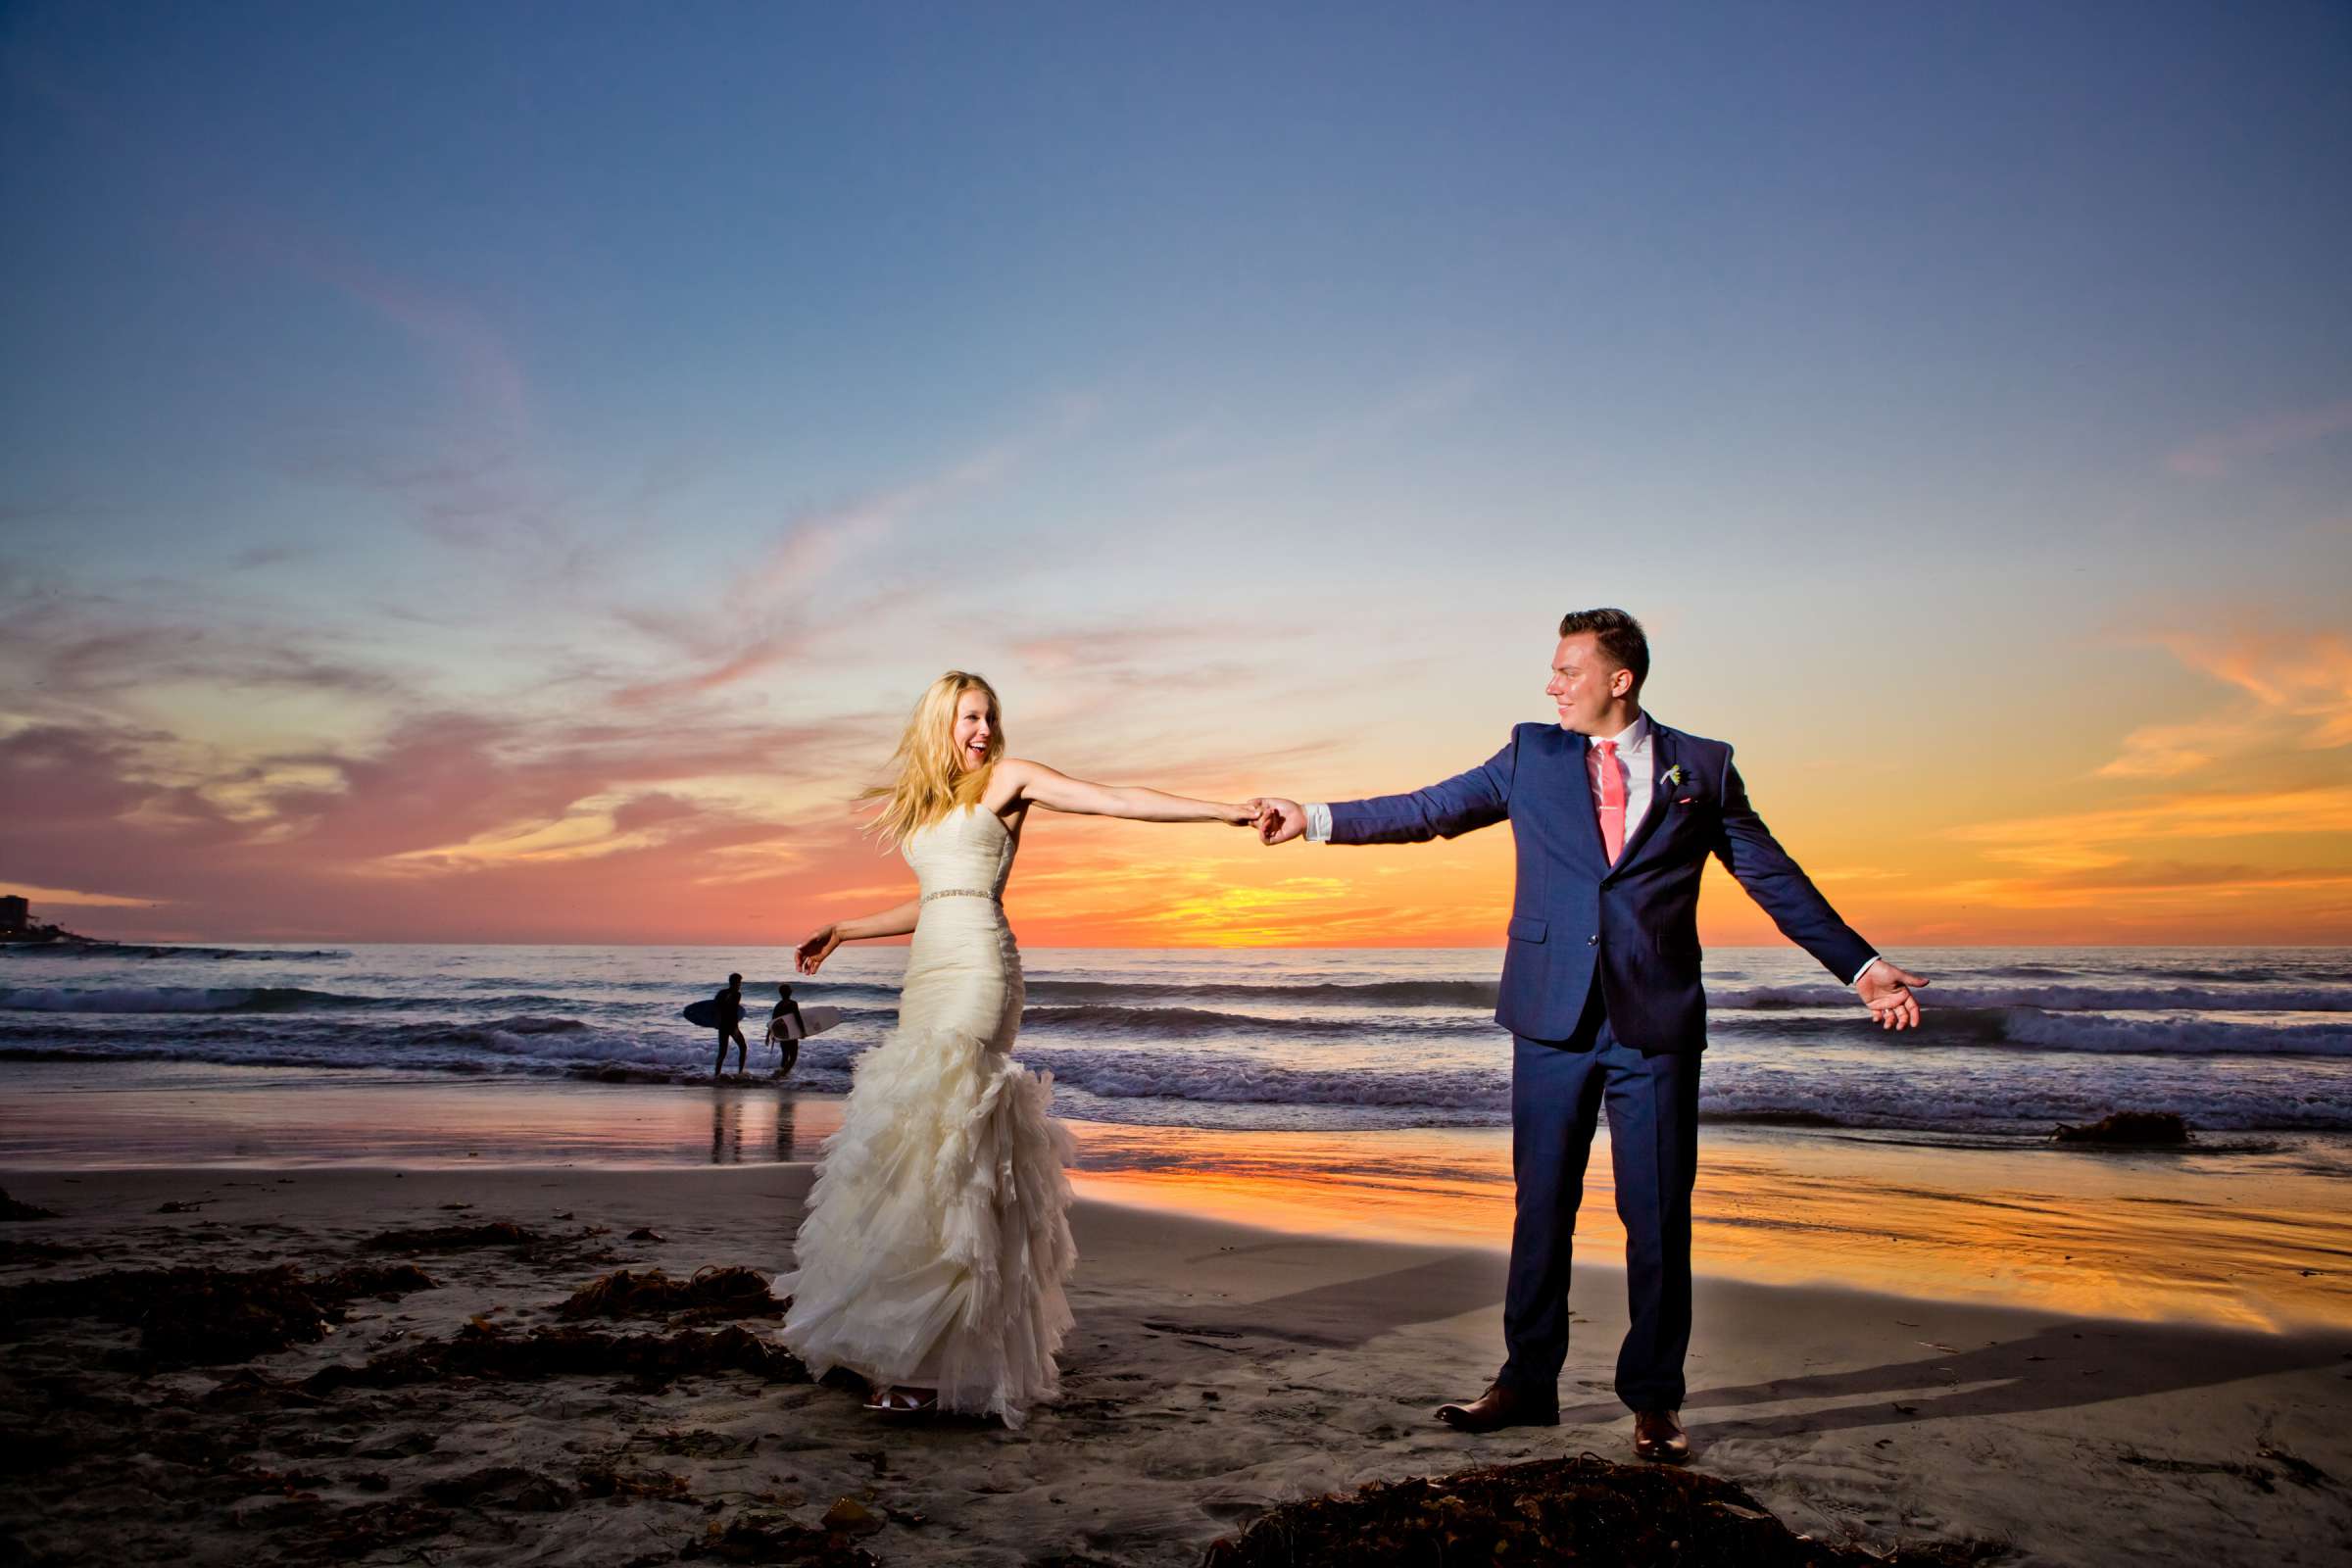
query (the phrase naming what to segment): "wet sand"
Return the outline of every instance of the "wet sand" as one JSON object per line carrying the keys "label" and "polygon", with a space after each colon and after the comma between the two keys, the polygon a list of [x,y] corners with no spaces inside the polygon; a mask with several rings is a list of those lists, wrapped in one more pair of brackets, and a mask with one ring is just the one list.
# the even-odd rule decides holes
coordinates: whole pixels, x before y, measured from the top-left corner
{"label": "wet sand", "polygon": [[[1820,1285],[2097,1316],[2267,1328],[2352,1327],[2352,1255],[2342,1215],[2352,1195],[2352,1143],[2339,1135],[2201,1136],[2190,1150],[2130,1152],[2069,1150],[2038,1141],[1947,1140],[1709,1122],[1703,1129],[1692,1252],[1699,1272],[1760,1284]],[[438,1075],[166,1065],[129,1072],[118,1064],[12,1063],[0,1104],[0,1169],[140,1167],[662,1168],[809,1161],[840,1122],[841,1101],[756,1078],[717,1086],[455,1079]],[[1500,1247],[1510,1227],[1509,1133],[1491,1128],[1261,1132],[1077,1121],[1077,1185],[1084,1196],[1298,1233],[1475,1248]],[[1579,1225],[1583,1256],[1621,1257],[1605,1128],[1592,1152]]]}
{"label": "wet sand", "polygon": [[[1386,1479],[1589,1450],[1626,1458],[1628,1421],[1606,1389],[1623,1314],[1620,1277],[1581,1267],[1561,1427],[1463,1439],[1430,1419],[1438,1401],[1476,1392],[1499,1355],[1500,1254],[1480,1247],[1280,1232],[1090,1200],[1075,1214],[1083,1253],[1062,1400],[1016,1434],[973,1423],[880,1427],[849,1392],[771,1377],[754,1359],[669,1379],[605,1371],[301,1387],[323,1368],[479,1341],[529,1342],[575,1289],[616,1268],[783,1265],[808,1166],[773,1163],[682,1170],[267,1168],[0,1172],[10,1196],[60,1215],[0,1225],[0,1286],[127,1268],[293,1266],[312,1279],[353,1262],[417,1265],[434,1283],[389,1299],[355,1297],[325,1338],[213,1366],[142,1367],[138,1327],[92,1317],[0,1318],[7,1494],[0,1528],[32,1560],[634,1562],[667,1558],[746,1520],[811,1529],[847,1497],[857,1547],[885,1562],[1026,1563],[1074,1552],[1117,1563],[1182,1563],[1272,1503]],[[2337,1562],[2352,1546],[2352,1334],[2122,1320],[1832,1288],[1702,1280],[1688,1410],[1700,1469],[1738,1481],[1796,1531],[1885,1549],[1906,1541],[1999,1543],[2027,1562]],[[367,1250],[380,1231],[498,1221],[528,1228],[540,1245]],[[595,1335],[773,1335],[770,1319],[592,1322]]]}

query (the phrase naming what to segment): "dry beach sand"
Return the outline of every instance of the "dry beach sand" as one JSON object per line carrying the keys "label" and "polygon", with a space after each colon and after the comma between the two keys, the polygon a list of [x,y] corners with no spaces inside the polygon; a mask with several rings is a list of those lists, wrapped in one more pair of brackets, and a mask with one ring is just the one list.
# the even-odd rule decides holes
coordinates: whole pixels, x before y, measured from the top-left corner
{"label": "dry beach sand", "polygon": [[[212,1366],[143,1362],[139,1328],[100,1317],[0,1312],[1,1560],[131,1562],[364,1561],[628,1563],[721,1547],[730,1525],[849,1522],[856,1547],[884,1562],[1028,1563],[1081,1555],[1108,1563],[1188,1563],[1272,1504],[1376,1481],[1583,1452],[1627,1458],[1629,1423],[1606,1389],[1623,1311],[1616,1274],[1583,1268],[1562,1428],[1463,1439],[1430,1419],[1438,1401],[1476,1392],[1498,1355],[1502,1257],[1492,1250],[1294,1235],[1084,1200],[1064,1399],[1016,1433],[966,1423],[884,1428],[839,1389],[769,1378],[761,1317],[562,1322],[555,1306],[614,1268],[780,1267],[809,1173],[806,1164],[648,1171],[249,1169],[0,1173],[10,1197],[58,1216],[0,1225],[0,1288],[127,1269],[292,1266],[314,1282],[349,1264],[419,1267],[433,1285],[368,1276],[324,1338]],[[2352,1333],[2281,1334],[2121,1321],[1811,1288],[1701,1281],[1689,1408],[1697,1470],[1736,1481],[1793,1530],[1885,1551],[1903,1542],[1990,1543],[2025,1562],[2343,1563],[2352,1551]],[[720,1368],[667,1378],[611,1364],[524,1379],[302,1380],[404,1353],[504,1355],[557,1325],[587,1335],[688,1334]],[[502,1222],[525,1227],[538,1245],[367,1249],[378,1232]]]}

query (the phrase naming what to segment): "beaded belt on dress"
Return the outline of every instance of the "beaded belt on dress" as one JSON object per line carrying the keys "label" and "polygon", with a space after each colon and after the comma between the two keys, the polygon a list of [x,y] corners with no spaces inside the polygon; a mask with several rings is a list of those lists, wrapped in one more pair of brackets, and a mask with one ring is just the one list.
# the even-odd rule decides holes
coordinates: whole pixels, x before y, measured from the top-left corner
{"label": "beaded belt on dress", "polygon": [[940,898],[963,896],[983,898],[996,901],[1000,898],[997,893],[988,890],[972,889],[947,889],[924,894],[920,902],[927,903]]}

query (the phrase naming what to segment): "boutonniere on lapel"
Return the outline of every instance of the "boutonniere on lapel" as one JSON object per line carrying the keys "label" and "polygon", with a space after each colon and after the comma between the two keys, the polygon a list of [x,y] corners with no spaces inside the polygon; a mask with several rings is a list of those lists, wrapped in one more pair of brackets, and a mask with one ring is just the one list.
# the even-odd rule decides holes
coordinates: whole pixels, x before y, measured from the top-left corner
{"label": "boutonniere on lapel", "polygon": [[[1678,763],[1669,768],[1663,776],[1663,782],[1678,789],[1685,783],[1685,769]],[[1684,796],[1677,800],[1676,805],[1685,805],[1691,804],[1693,797]]]}

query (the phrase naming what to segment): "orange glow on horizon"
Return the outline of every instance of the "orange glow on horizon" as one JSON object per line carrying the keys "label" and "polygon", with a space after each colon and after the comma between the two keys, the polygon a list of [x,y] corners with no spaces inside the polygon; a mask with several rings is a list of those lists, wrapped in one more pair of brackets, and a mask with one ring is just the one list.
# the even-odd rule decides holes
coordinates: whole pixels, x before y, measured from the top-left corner
{"label": "orange glow on horizon", "polygon": [[[519,765],[511,805],[473,739],[426,734],[413,765],[446,792],[394,822],[294,779],[280,795],[242,797],[204,860],[170,865],[176,882],[148,882],[138,870],[186,841],[186,822],[149,818],[188,799],[169,792],[89,831],[132,868],[107,882],[33,876],[36,915],[44,895],[74,929],[130,940],[788,945],[822,923],[892,906],[914,891],[908,868],[862,834],[844,780],[872,748],[862,737],[815,782],[779,792],[718,748],[623,786],[637,754],[567,760],[559,787],[537,792],[545,770]],[[2297,697],[2294,723],[2318,712],[2321,725],[2254,770],[2194,749],[2170,731],[2115,729],[2024,780],[2002,778],[1976,753],[1861,761],[1797,742],[1741,751],[1740,768],[1767,822],[1851,924],[1881,948],[2038,945],[2352,945],[2352,789],[2339,780],[2341,723],[2315,698]],[[1245,829],[1031,814],[1006,904],[1023,942],[1060,948],[1500,948],[1513,894],[1514,851],[1509,825],[1410,847],[1258,846]],[[1277,764],[1307,771],[1295,787],[1344,780],[1356,795],[1426,785],[1471,760],[1475,747],[1430,742],[1394,753],[1362,772],[1338,753]],[[1780,933],[1720,868],[1709,868],[1699,937],[1711,947],[1779,945]],[[1170,758],[1151,782],[1204,795],[1246,799],[1269,780]],[[2208,726],[2196,743],[2217,750],[2231,732]],[[2201,769],[2231,787],[2197,787]]]}

